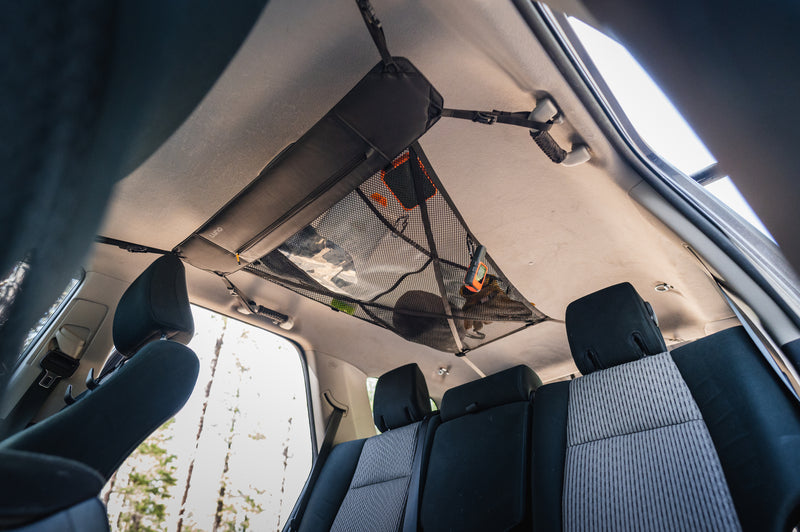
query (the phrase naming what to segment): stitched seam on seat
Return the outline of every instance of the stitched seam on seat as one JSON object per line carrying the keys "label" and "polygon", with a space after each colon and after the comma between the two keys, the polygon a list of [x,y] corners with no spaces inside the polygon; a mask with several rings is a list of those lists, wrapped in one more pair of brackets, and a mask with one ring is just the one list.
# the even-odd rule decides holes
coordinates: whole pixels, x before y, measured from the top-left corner
{"label": "stitched seam on seat", "polygon": [[580,443],[568,444],[568,448],[573,448],[599,441],[612,440],[636,434],[641,434],[645,433],[683,425],[689,423],[703,423],[703,420],[699,419],[691,419],[683,422],[667,424],[642,430],[632,431],[621,434],[605,437],[597,438],[592,440],[582,441]]}
{"label": "stitched seam on seat", "polygon": [[410,477],[412,475],[403,475],[392,478],[371,483],[353,487],[350,488],[350,490],[356,490],[377,485],[384,483],[390,482]]}

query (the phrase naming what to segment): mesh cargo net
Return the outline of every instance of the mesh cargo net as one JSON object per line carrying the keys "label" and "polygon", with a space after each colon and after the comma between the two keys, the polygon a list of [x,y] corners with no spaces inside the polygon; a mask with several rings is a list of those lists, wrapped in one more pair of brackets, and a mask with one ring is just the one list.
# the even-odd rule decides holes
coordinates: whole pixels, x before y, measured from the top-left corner
{"label": "mesh cargo net", "polygon": [[388,329],[406,339],[443,351],[461,354],[547,319],[511,285],[488,254],[484,261],[489,271],[482,289],[475,294],[465,288],[465,277],[478,244],[442,188],[422,150],[415,144],[392,162],[278,248],[247,267],[250,272],[337,310]]}

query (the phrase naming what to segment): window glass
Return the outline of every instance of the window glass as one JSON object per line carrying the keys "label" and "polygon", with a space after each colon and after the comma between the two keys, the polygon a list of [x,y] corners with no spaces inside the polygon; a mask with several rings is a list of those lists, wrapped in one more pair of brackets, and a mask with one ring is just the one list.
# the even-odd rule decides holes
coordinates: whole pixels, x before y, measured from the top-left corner
{"label": "window glass", "polygon": [[112,530],[141,531],[282,530],[309,473],[312,461],[312,450],[305,380],[301,358],[291,342],[272,333],[198,307],[193,307],[196,334],[189,345],[197,354],[202,365],[194,392],[184,408],[143,443],[119,469],[104,490]]}
{"label": "window glass", "polygon": [[[576,18],[568,17],[570,25],[627,118],[638,134],[658,156],[689,176],[694,176],[714,165],[717,161],[684,118],[650,76],[621,44]],[[771,235],[729,177],[725,176],[705,183],[705,188],[730,209],[771,239]]]}
{"label": "window glass", "polygon": [[76,289],[83,277],[83,271],[81,274],[71,279],[67,286],[64,290],[31,330],[27,334],[21,350],[24,353],[27,349],[39,335],[45,327],[54,317],[62,307],[69,299],[74,290]]}

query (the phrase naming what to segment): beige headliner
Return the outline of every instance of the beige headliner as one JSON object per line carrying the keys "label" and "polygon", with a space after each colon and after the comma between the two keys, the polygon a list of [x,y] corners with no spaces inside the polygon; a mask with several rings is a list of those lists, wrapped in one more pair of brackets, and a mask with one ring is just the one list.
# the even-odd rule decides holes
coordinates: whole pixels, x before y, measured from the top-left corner
{"label": "beige headliner", "polygon": [[[570,122],[560,129],[561,140],[575,132],[592,148],[593,162],[569,169],[552,164],[536,147],[524,129],[499,125],[490,127],[459,120],[442,119],[420,142],[466,221],[516,287],[548,315],[562,321],[567,304],[578,297],[620,281],[630,281],[654,307],[669,343],[698,338],[731,314],[696,261],[684,248],[680,240],[639,206],[626,193],[640,180],[612,149],[510,3],[459,0],[431,3],[374,0],[393,54],[409,57],[441,92],[448,107],[520,111],[533,108],[535,93],[550,92]],[[352,0],[302,2],[272,0],[226,72],[185,124],[144,164],[118,185],[101,235],[167,249],[179,243],[257,175],[272,157],[307,130],[380,59]],[[289,335],[308,349],[338,357],[374,376],[409,361],[417,361],[425,372],[433,396],[440,397],[445,388],[476,378],[469,368],[453,356],[421,346],[241,272],[232,279],[261,304],[294,316],[296,325]],[[469,358],[488,374],[521,362],[529,365],[547,381],[575,372],[562,322],[539,325],[470,353]],[[154,257],[129,254],[108,246],[98,246],[88,269],[131,281]],[[195,303],[235,316],[235,301],[213,275],[188,267],[190,295]],[[652,288],[663,281],[675,286],[674,292],[657,293]],[[451,369],[446,379],[435,374],[440,365]]]}

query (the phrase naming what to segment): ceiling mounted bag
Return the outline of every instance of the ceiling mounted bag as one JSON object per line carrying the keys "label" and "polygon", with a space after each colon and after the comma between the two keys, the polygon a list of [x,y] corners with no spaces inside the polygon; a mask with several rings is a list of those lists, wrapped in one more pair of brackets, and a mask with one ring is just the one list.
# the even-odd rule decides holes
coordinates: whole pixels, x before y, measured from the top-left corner
{"label": "ceiling mounted bag", "polygon": [[392,64],[379,63],[310,130],[271,161],[255,180],[232,199],[200,228],[175,249],[187,262],[202,269],[223,273],[230,273],[267,254],[318,217],[391,161],[430,128],[442,116],[443,98],[424,76],[406,58],[394,57]]}

